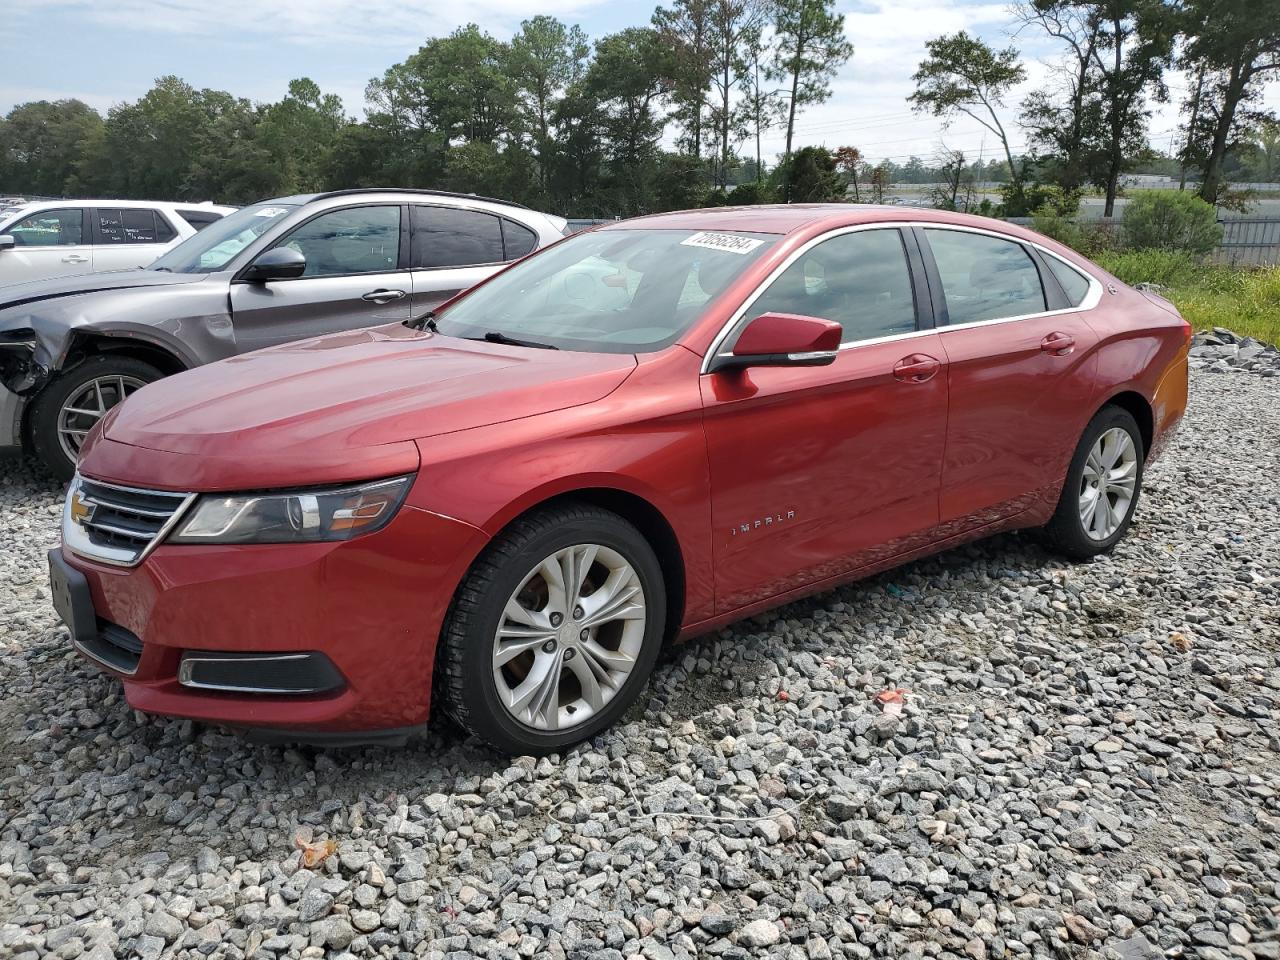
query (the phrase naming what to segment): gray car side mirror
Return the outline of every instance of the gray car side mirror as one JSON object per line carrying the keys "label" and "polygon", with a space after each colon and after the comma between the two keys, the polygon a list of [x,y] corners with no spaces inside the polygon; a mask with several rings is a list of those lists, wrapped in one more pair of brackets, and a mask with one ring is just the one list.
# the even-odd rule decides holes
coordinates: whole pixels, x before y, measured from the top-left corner
{"label": "gray car side mirror", "polygon": [[296,278],[302,276],[306,268],[306,258],[300,251],[287,247],[277,247],[263,253],[248,267],[243,276],[244,280],[263,282],[272,280]]}
{"label": "gray car side mirror", "polygon": [[16,247],[16,238],[11,235],[2,235],[0,238],[0,252]]}

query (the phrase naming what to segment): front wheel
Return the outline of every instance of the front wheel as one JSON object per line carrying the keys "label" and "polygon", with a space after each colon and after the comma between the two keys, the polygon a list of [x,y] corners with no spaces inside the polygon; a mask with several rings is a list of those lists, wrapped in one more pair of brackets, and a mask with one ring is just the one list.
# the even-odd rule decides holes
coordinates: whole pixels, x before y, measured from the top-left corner
{"label": "front wheel", "polygon": [[109,410],[146,384],[162,378],[162,372],[149,364],[133,358],[106,354],[89,357],[57,376],[34,400],[30,417],[30,439],[33,452],[60,480],[70,480],[75,470],[81,447],[88,432]]}
{"label": "front wheel", "polygon": [[460,587],[444,630],[438,666],[445,709],[461,726],[499,750],[512,754],[539,755],[560,750],[590,737],[612,724],[638,697],[657,658],[665,627],[666,603],[662,572],[652,548],[633,526],[612,512],[584,505],[549,509],[517,522],[494,541]]}
{"label": "front wheel", "polygon": [[1133,416],[1120,407],[1106,406],[1097,414],[1086,428],[1073,458],[1056,512],[1045,529],[1050,544],[1071,559],[1088,559],[1108,551],[1124,536],[1131,522],[1140,495],[1145,454],[1141,433]]}

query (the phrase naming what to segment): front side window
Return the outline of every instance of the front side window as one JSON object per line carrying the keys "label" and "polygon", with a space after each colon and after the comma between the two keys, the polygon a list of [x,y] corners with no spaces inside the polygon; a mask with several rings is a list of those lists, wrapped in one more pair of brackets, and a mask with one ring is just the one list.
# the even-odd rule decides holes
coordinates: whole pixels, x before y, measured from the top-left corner
{"label": "front side window", "polygon": [[502,223],[496,215],[455,208],[417,205],[412,208],[413,236],[413,266],[421,269],[470,266],[502,262],[504,258]]}
{"label": "front side window", "polygon": [[649,352],[669,346],[695,322],[710,301],[719,295],[778,239],[775,235],[735,232],[718,233],[657,229],[610,229],[576,235],[508,268],[449,307],[436,321],[445,335],[477,339],[491,333],[572,350],[619,353]]}
{"label": "front side window", "polygon": [[181,243],[150,265],[149,269],[185,274],[217,272],[228,268],[233,260],[247,247],[297,208],[293,205],[274,203],[263,203],[244,208],[218,220]]}
{"label": "front side window", "polygon": [[841,323],[843,344],[915,331],[916,309],[910,271],[901,233],[898,229],[874,229],[843,234],[821,242],[801,255],[756,299],[745,316],[749,320],[765,313],[788,313],[820,318]]}
{"label": "front side window", "polygon": [[14,237],[16,247],[41,247],[79,245],[84,243],[83,230],[83,211],[78,209],[42,210],[18,221],[6,230],[6,234]]}
{"label": "front side window", "polygon": [[399,263],[400,223],[400,206],[370,206],[335,210],[317,216],[289,234],[279,245],[294,249],[302,253],[307,260],[303,277],[336,276],[395,271]]}
{"label": "front side window", "polygon": [[1038,269],[1024,247],[1016,242],[982,234],[951,230],[926,228],[925,232],[936,263],[946,301],[949,321],[952,325],[1034,314],[1046,311],[1046,300]]}

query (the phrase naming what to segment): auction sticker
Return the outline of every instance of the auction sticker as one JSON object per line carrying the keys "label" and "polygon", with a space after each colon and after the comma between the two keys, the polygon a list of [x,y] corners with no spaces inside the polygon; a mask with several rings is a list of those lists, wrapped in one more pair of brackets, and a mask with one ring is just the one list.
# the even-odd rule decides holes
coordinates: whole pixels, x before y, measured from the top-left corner
{"label": "auction sticker", "polygon": [[742,255],[748,254],[762,244],[763,240],[733,234],[719,233],[698,232],[681,241],[681,245],[722,251]]}
{"label": "auction sticker", "polygon": [[285,207],[264,207],[253,214],[258,217],[273,218],[287,212],[289,208]]}

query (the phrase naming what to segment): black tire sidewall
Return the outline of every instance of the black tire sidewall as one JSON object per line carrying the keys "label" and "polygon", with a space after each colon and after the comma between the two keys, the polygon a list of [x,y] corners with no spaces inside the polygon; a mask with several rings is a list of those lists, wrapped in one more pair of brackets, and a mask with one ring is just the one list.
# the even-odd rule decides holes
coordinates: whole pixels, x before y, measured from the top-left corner
{"label": "black tire sidewall", "polygon": [[[521,538],[514,551],[503,556],[493,575],[478,585],[482,601],[467,612],[465,628],[451,637],[446,627],[446,642],[461,643],[463,647],[455,652],[467,681],[466,727],[492,745],[513,754],[544,755],[591,738],[611,725],[631,706],[645,686],[661,648],[666,625],[666,598],[664,580],[656,555],[644,537],[629,523],[608,511],[591,509],[586,516],[575,516],[542,526],[531,536]],[[644,589],[647,612],[644,641],[631,674],[606,707],[584,724],[565,732],[547,733],[526,726],[513,718],[499,700],[492,673],[492,645],[506,601],[529,571],[541,560],[564,547],[593,542],[617,551],[634,567]]]}
{"label": "black tire sidewall", "polygon": [[[1140,500],[1144,478],[1146,453],[1141,432],[1135,419],[1128,411],[1116,406],[1107,406],[1102,409],[1087,426],[1071,462],[1060,502],[1048,530],[1059,547],[1069,555],[1084,559],[1108,552],[1125,536],[1131,524]],[[1134,494],[1126,516],[1115,532],[1105,540],[1094,540],[1085,530],[1079,515],[1080,484],[1089,452],[1103,433],[1113,428],[1122,428],[1129,434],[1137,452],[1137,471]]]}
{"label": "black tire sidewall", "polygon": [[146,362],[130,357],[118,357],[107,355],[98,355],[87,358],[56,376],[37,396],[33,402],[28,422],[29,440],[33,454],[62,481],[70,481],[77,465],[65,455],[57,435],[58,415],[66,399],[91,380],[105,376],[120,375],[138,379],[148,383],[161,379],[164,373]]}

